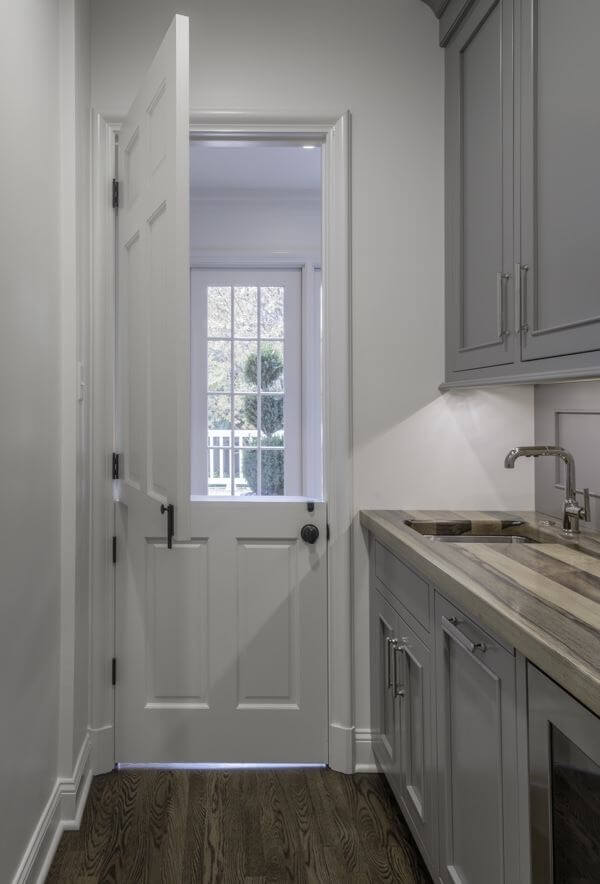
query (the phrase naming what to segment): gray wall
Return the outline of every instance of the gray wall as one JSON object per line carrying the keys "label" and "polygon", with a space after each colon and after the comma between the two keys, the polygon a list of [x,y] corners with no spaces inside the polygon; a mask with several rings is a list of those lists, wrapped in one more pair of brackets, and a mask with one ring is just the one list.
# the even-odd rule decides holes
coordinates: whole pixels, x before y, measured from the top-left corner
{"label": "gray wall", "polygon": [[[535,439],[538,444],[558,444],[568,449],[575,456],[577,488],[589,487],[591,493],[592,515],[592,526],[600,530],[600,380],[536,386],[534,395],[535,425]],[[538,458],[535,465],[536,510],[560,517],[564,491],[564,471],[555,458]]]}
{"label": "gray wall", "polygon": [[57,770],[60,586],[60,377],[59,373],[60,341],[59,132],[59,0],[23,0],[4,5],[0,33],[0,80],[2,84],[2,137],[0,141],[0,191],[3,197],[0,218],[0,288],[3,308],[0,324],[0,474],[2,481],[2,506],[0,510],[0,560],[2,564],[0,603],[0,706],[3,715],[0,730],[0,778],[2,810],[0,833],[0,881],[9,881],[54,786]]}

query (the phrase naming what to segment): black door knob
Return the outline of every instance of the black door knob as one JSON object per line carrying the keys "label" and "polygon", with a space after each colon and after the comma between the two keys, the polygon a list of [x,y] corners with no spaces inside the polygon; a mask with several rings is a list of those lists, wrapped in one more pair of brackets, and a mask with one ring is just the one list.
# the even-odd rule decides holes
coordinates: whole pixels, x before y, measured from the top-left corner
{"label": "black door knob", "polygon": [[314,544],[317,540],[319,536],[319,531],[318,527],[313,524],[307,524],[302,527],[301,532],[301,537],[303,541],[310,544]]}

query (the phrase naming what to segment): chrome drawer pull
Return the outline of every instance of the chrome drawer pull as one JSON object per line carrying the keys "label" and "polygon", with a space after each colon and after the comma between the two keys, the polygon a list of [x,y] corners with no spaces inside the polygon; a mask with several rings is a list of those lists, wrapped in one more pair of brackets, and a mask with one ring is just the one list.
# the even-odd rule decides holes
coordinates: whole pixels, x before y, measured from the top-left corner
{"label": "chrome drawer pull", "polygon": [[527,274],[529,270],[529,265],[516,264],[515,295],[515,330],[517,335],[528,331],[527,318]]}
{"label": "chrome drawer pull", "polygon": [[442,626],[443,630],[467,651],[473,653],[477,650],[484,652],[487,650],[487,645],[483,642],[472,642],[458,627],[459,620],[454,617],[447,618],[442,615]]}
{"label": "chrome drawer pull", "polygon": [[392,668],[390,656],[392,647],[396,647],[397,643],[396,639],[394,639],[388,636],[386,639],[386,680],[388,689],[393,689],[392,674]]}
{"label": "chrome drawer pull", "polygon": [[[403,697],[405,694],[405,690],[404,683],[401,687],[398,682],[398,659],[401,654],[404,660],[405,649],[405,645],[399,646],[396,641],[394,648],[394,654],[393,658],[394,662],[393,666],[394,674],[394,697]],[[405,676],[403,681],[406,681]]]}
{"label": "chrome drawer pull", "polygon": [[498,338],[502,341],[507,334],[506,319],[506,289],[510,274],[499,272],[497,274],[497,326]]}

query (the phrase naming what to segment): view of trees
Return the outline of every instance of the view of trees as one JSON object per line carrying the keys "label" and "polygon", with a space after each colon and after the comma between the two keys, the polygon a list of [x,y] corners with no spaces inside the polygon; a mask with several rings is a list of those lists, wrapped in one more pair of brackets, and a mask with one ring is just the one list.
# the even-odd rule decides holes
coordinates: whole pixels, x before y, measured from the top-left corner
{"label": "view of trees", "polygon": [[[257,450],[253,449],[244,453],[243,469],[245,478],[253,492],[268,495],[284,495],[284,451],[263,450],[261,463],[262,481],[262,491],[258,491],[257,472]],[[283,395],[268,396],[261,396],[261,446],[283,446],[283,438],[280,432],[283,428]],[[264,345],[261,354],[261,385],[264,390],[276,389],[283,374],[284,364],[280,350],[270,345]],[[244,399],[244,415],[248,426],[257,427],[257,397],[249,395]],[[244,374],[247,382],[251,388],[257,387],[257,357],[255,352],[247,357]]]}
{"label": "view of trees", "polygon": [[[241,460],[243,475],[252,493],[281,496],[284,492],[283,383],[284,291],[282,287],[235,286],[233,290],[228,286],[210,286],[207,293],[207,337],[208,389],[207,404],[208,430],[236,431],[236,445],[241,444],[244,450]],[[257,447],[261,457],[262,489],[257,488]],[[257,444],[258,399],[259,395],[261,415],[260,443]],[[258,348],[260,338],[260,389],[258,381]],[[240,437],[239,431],[246,431],[249,435]]]}

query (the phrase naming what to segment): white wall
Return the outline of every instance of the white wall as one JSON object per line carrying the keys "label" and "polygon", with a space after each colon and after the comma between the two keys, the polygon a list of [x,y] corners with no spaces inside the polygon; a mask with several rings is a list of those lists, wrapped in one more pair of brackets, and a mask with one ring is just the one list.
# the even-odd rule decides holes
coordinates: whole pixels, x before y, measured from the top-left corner
{"label": "white wall", "polygon": [[[520,506],[533,505],[532,471],[521,472],[517,481],[503,470],[501,452],[516,441],[528,442],[533,434],[532,393],[526,389],[439,395],[437,387],[443,376],[443,94],[442,53],[437,44],[437,24],[430,10],[418,0],[306,0],[302,3],[277,0],[170,0],[103,0],[92,5],[92,96],[95,109],[109,113],[124,113],[175,11],[191,16],[191,104],[193,110],[258,110],[308,114],[352,112],[353,329],[355,481],[355,506]],[[369,728],[365,558],[360,531],[356,531],[355,625],[356,725]]]}
{"label": "white wall", "polygon": [[[2,320],[0,324],[0,474],[3,484],[0,518],[0,559],[3,568],[0,604],[0,707],[3,711],[0,732],[0,793],[3,809],[0,837],[0,881],[11,880],[53,794],[57,794],[59,771],[70,778],[87,726],[87,629],[85,563],[86,521],[73,528],[72,540],[64,533],[64,511],[76,511],[76,483],[80,486],[79,514],[84,515],[87,483],[85,418],[77,445],[74,388],[77,300],[86,295],[87,239],[89,232],[86,214],[87,148],[83,134],[89,119],[89,65],[87,0],[24,0],[4,6],[0,41],[0,72],[3,133],[0,145],[0,287],[2,294]],[[63,223],[70,195],[78,202],[79,243],[64,237]],[[81,549],[79,609],[75,614],[74,592],[67,599],[64,589],[75,569],[75,547]],[[81,669],[75,702],[73,677],[65,679],[65,660]],[[66,730],[61,723],[64,704],[77,709],[76,733],[70,716]],[[71,298],[76,323],[65,326],[65,306]],[[76,450],[81,460],[70,459],[73,480],[66,481],[65,464]],[[69,763],[60,765],[65,735],[69,746]],[[74,620],[80,630],[76,650]],[[69,439],[64,433],[71,413]],[[66,362],[62,355],[71,350],[72,358]],[[71,158],[78,157],[77,176]],[[82,329],[89,325],[82,314]]]}
{"label": "white wall", "polygon": [[60,508],[59,431],[60,409],[59,360],[59,125],[59,57],[58,0],[26,0],[4,5],[0,42],[2,137],[0,141],[0,289],[2,293],[2,319],[0,323],[0,475],[2,479],[2,506],[0,510],[0,560],[2,564],[2,591],[0,597],[0,706],[3,715],[0,730],[0,773],[2,813],[0,832],[0,880],[9,881],[55,781],[57,758],[59,670],[60,554],[59,519]]}
{"label": "white wall", "polygon": [[75,614],[73,750],[74,762],[86,735],[89,719],[90,596],[91,478],[90,449],[90,383],[91,379],[90,356],[90,170],[91,114],[91,40],[89,0],[75,0],[74,7],[75,145],[75,212],[77,221],[75,247],[76,273],[76,356],[82,367],[82,377],[85,384],[82,398],[76,402],[76,535]]}
{"label": "white wall", "polygon": [[229,258],[242,259],[255,257],[260,254],[276,255],[279,259],[291,254],[294,258],[306,257],[319,261],[321,249],[320,235],[321,229],[321,209],[319,200],[303,198],[244,197],[220,199],[213,197],[209,199],[200,196],[191,200],[190,239],[191,260],[201,260],[218,256],[225,261]]}

